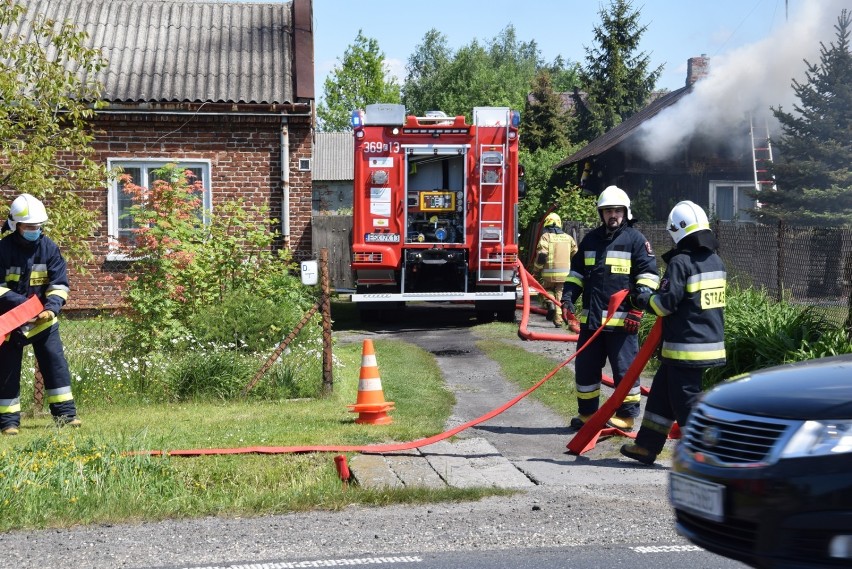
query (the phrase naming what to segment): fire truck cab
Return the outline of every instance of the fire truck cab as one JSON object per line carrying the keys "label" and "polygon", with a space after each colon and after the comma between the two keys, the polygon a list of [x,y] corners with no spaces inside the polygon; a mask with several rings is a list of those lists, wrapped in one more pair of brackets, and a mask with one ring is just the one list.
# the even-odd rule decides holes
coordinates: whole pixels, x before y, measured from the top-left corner
{"label": "fire truck cab", "polygon": [[449,117],[440,112],[429,112],[425,117],[407,116],[403,105],[378,104],[353,112],[351,120],[355,142],[352,251],[352,269],[357,291],[351,296],[363,319],[370,319],[384,309],[398,310],[408,301],[473,301],[479,320],[514,321],[518,275],[518,199],[523,190],[519,177],[518,148],[519,113],[503,107],[474,107],[470,125],[463,116]]}

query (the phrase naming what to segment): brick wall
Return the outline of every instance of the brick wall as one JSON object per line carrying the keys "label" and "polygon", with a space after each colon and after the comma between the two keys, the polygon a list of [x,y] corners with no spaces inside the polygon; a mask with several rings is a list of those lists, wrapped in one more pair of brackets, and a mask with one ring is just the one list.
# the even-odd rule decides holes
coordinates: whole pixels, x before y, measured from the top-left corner
{"label": "brick wall", "polygon": [[[274,229],[281,230],[282,197],[281,154],[280,148],[282,121],[280,116],[213,116],[177,114],[173,115],[100,115],[95,125],[98,133],[95,145],[97,160],[136,158],[178,160],[209,160],[211,165],[210,180],[214,214],[218,203],[241,196],[250,204],[269,206],[271,216],[279,221]],[[95,259],[81,271],[71,267],[70,273],[71,289],[67,310],[114,308],[121,306],[121,285],[129,262],[108,260],[107,188],[84,193],[85,201],[91,209],[97,212],[100,225],[90,243]],[[292,249],[295,259],[311,258],[311,173],[298,171],[299,158],[310,158],[312,153],[310,117],[289,117],[290,218],[291,232],[289,240],[276,245]]]}

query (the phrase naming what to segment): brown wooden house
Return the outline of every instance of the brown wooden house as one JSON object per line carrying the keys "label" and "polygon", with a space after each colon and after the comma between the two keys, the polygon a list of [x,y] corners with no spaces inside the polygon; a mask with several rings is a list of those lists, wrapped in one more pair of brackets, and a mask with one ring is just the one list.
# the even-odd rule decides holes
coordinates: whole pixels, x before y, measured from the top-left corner
{"label": "brown wooden house", "polygon": [[590,193],[597,195],[606,187],[613,184],[623,188],[634,201],[641,192],[650,197],[653,218],[644,221],[665,220],[672,206],[679,201],[689,199],[704,207],[709,215],[717,219],[746,221],[750,219],[746,210],[754,207],[754,201],[746,193],[755,187],[754,159],[750,134],[750,124],[747,119],[724,140],[703,136],[700,132],[689,136],[673,156],[661,161],[651,161],[646,157],[637,141],[643,126],[662,112],[690,95],[693,90],[695,82],[706,76],[709,62],[704,56],[690,59],[685,87],[659,96],[638,112],[557,164],[556,168],[568,168],[574,180]]}
{"label": "brown wooden house", "polygon": [[[112,167],[122,167],[138,184],[148,187],[152,171],[170,162],[193,170],[204,185],[204,205],[216,216],[217,204],[240,196],[250,203],[268,205],[283,237],[277,246],[291,249],[297,259],[311,256],[311,165],[314,106],[312,0],[241,3],[198,0],[15,0],[26,6],[28,22],[40,14],[60,22],[68,20],[88,35],[88,46],[100,48],[108,64],[99,78],[107,106],[97,111],[92,127],[98,133],[95,145],[97,159]],[[130,204],[116,182],[85,194],[87,206],[99,214],[100,227],[90,245],[95,257],[86,274],[71,274],[72,291],[68,309],[112,308],[120,305],[120,284],[110,277],[125,270],[129,261],[116,252],[113,243],[132,229],[123,213]],[[27,21],[17,33],[26,34]]]}

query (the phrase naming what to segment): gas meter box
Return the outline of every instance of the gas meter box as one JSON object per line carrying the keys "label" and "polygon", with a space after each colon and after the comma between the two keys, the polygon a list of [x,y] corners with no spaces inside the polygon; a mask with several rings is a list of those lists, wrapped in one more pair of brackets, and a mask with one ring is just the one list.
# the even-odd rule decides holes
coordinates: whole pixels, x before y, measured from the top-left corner
{"label": "gas meter box", "polygon": [[318,264],[316,260],[301,261],[301,280],[303,284],[309,286],[316,285],[318,282]]}

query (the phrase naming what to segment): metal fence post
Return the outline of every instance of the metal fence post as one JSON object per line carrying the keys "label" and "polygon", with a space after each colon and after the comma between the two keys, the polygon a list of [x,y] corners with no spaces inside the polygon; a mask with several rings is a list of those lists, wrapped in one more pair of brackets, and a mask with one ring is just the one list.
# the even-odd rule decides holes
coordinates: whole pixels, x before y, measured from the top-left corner
{"label": "metal fence post", "polygon": [[320,251],[321,305],[323,352],[322,362],[323,366],[323,376],[322,391],[323,395],[330,395],[333,390],[332,359],[332,336],[330,306],[330,288],[328,264],[328,249],[323,247]]}
{"label": "metal fence post", "polygon": [[785,224],[783,220],[779,219],[776,237],[777,254],[776,287],[776,301],[781,302],[784,297],[784,285],[785,263],[785,259],[784,255],[785,251],[784,243],[785,233]]}
{"label": "metal fence post", "polygon": [[44,385],[44,381],[43,376],[37,361],[35,363],[35,368],[33,392],[33,398],[34,402],[33,407],[33,417],[37,416],[43,411]]}

